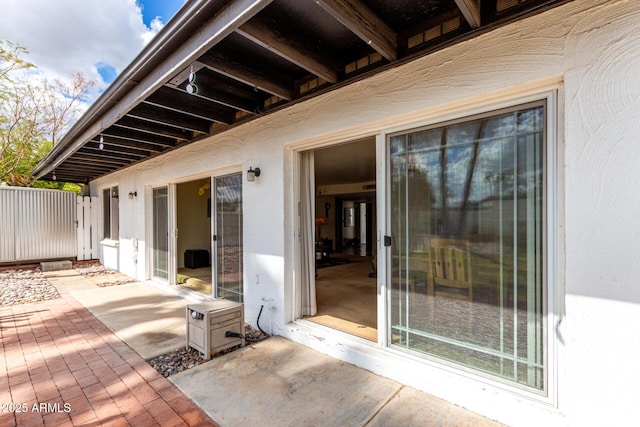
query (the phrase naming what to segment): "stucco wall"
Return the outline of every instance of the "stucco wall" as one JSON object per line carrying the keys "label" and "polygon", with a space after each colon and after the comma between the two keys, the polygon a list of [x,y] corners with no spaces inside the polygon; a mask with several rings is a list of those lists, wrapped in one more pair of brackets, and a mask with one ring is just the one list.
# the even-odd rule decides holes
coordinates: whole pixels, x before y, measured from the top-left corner
{"label": "stucco wall", "polygon": [[[137,200],[121,199],[121,270],[140,279],[146,278],[144,250],[149,231],[144,219],[147,202],[142,186],[185,179],[185,170],[194,175],[213,173],[222,168],[261,167],[262,175],[253,183],[244,183],[245,314],[253,324],[263,298],[273,298],[273,332],[288,336],[320,350],[456,402],[471,409],[513,425],[538,425],[542,422],[575,425],[625,425],[640,419],[640,398],[636,384],[640,374],[640,263],[637,258],[640,229],[640,197],[636,194],[640,177],[640,30],[640,9],[638,1],[578,0],[546,12],[268,116],[187,147],[93,182],[92,195],[98,195],[101,187],[118,183],[122,195],[137,188]],[[291,145],[347,139],[421,120],[437,120],[478,105],[511,98],[544,87],[559,88],[557,159],[557,271],[550,272],[550,290],[558,293],[557,346],[548,363],[559,370],[551,394],[556,396],[558,411],[550,404],[533,403],[512,393],[424,363],[403,359],[358,343],[346,345],[337,337],[314,338],[315,331],[287,323],[292,319],[294,215]],[[140,238],[138,264],[134,265],[130,238]]]}

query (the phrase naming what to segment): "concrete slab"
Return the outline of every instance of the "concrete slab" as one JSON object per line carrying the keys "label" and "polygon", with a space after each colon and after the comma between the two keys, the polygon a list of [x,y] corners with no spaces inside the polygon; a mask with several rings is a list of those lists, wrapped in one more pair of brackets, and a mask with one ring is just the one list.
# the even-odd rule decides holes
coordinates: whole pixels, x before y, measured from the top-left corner
{"label": "concrete slab", "polygon": [[168,378],[196,402],[211,417],[223,426],[258,425],[300,426],[336,426],[363,425],[381,409],[387,400],[399,390],[400,385],[280,337],[272,337],[265,341],[242,349]]}
{"label": "concrete slab", "polygon": [[73,268],[72,270],[68,270],[47,272],[43,272],[44,275],[50,283],[56,287],[61,294],[68,295],[72,290],[91,289],[95,288],[85,277],[76,272]]}
{"label": "concrete slab", "polygon": [[401,389],[367,425],[367,427],[412,426],[465,426],[482,427],[503,426],[501,424],[459,407],[436,397],[406,386]]}
{"label": "concrete slab", "polygon": [[[265,341],[228,354],[168,378],[211,417],[224,426],[252,425],[317,426],[388,426],[392,425],[413,426],[499,426],[499,424],[442,400],[325,355],[281,337],[272,337]],[[89,310],[103,323],[145,359],[166,353],[185,344],[186,329],[185,310],[190,301],[156,287],[141,283],[104,287],[98,287],[92,277],[88,279],[73,270],[44,273],[48,280],[57,287],[61,294],[71,295]]]}
{"label": "concrete slab", "polygon": [[186,330],[185,311],[189,301],[173,294],[143,283],[135,283],[101,288],[94,286],[90,288],[72,289],[68,292],[117,335],[146,360],[185,346],[186,338]]}
{"label": "concrete slab", "polygon": [[168,378],[222,426],[257,425],[302,426],[396,426],[452,426],[499,426],[499,424],[429,395],[324,355],[301,345],[280,337],[272,337],[267,340],[226,355]]}

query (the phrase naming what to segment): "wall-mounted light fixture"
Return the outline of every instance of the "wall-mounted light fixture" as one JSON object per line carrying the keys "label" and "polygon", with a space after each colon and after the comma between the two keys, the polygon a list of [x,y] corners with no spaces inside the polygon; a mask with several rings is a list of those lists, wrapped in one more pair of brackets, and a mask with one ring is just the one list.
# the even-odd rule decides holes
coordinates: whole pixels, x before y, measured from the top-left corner
{"label": "wall-mounted light fixture", "polygon": [[256,177],[259,177],[261,172],[259,167],[258,169],[258,167],[254,169],[251,166],[250,168],[247,172],[247,181],[250,182],[254,182]]}
{"label": "wall-mounted light fixture", "polygon": [[137,197],[137,191],[130,191],[128,194],[128,198],[131,199],[133,199]]}
{"label": "wall-mounted light fixture", "polygon": [[100,135],[99,142],[99,149],[102,150],[104,149],[104,142],[103,135]]}
{"label": "wall-mounted light fixture", "polygon": [[55,168],[53,171],[52,178],[53,181],[56,181],[57,179],[55,172]]}

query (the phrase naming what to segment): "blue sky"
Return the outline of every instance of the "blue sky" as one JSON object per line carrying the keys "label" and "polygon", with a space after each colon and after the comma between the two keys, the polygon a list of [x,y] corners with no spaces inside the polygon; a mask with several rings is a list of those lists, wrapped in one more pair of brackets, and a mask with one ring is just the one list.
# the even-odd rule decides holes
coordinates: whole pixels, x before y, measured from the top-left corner
{"label": "blue sky", "polygon": [[143,21],[149,28],[153,19],[159,17],[163,23],[166,23],[185,2],[185,0],[137,0],[138,3],[142,9]]}
{"label": "blue sky", "polygon": [[[170,20],[180,7],[184,4],[185,0],[135,0],[140,8],[144,25],[149,28],[153,28],[158,22],[165,24]],[[108,84],[112,83],[119,73],[113,66],[105,62],[101,61],[96,64],[97,71],[104,82]]]}
{"label": "blue sky", "polygon": [[53,1],[35,0],[2,0],[2,12],[0,16],[0,39],[25,47],[29,52],[24,59],[36,65],[37,69],[29,78],[45,78],[50,81],[56,79],[68,81],[73,73],[79,72],[96,82],[95,90],[89,97],[89,103],[96,99],[116,77],[140,52],[187,0],[57,0]]}

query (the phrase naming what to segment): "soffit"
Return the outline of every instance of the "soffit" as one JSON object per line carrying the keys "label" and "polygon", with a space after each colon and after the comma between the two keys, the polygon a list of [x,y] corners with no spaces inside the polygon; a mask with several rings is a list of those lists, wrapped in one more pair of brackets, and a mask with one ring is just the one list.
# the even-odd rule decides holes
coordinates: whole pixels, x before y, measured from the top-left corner
{"label": "soffit", "polygon": [[[193,0],[188,2],[88,111],[34,171],[39,179],[52,179],[54,171],[59,181],[86,182],[244,123],[253,119],[333,89],[341,87],[505,24],[556,6],[567,0],[358,0],[237,0],[215,1]],[[192,69],[196,74],[197,95],[187,93],[188,77]]]}

